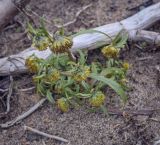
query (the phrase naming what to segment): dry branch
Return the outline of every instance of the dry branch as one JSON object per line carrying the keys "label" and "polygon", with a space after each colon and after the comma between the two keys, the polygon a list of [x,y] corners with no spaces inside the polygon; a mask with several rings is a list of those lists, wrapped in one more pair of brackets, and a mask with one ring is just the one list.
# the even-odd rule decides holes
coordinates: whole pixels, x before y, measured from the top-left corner
{"label": "dry branch", "polygon": [[38,130],[30,127],[28,126],[24,126],[24,130],[27,130],[37,134],[45,137],[54,139],[62,142],[67,142],[65,143],[69,142],[69,141],[61,137],[53,135],[48,134]]}
{"label": "dry branch", "polygon": [[[160,20],[160,2],[156,4],[149,7],[130,17],[119,22],[114,22],[116,23],[109,24],[95,28],[93,29],[100,31],[101,31],[107,34],[111,37],[114,38],[122,29],[126,29],[128,31],[129,35],[129,36],[133,41],[142,40],[150,42],[152,42],[155,44],[159,44],[160,42],[160,34],[154,32],[144,31],[143,29],[150,27],[153,24],[159,20]],[[33,54],[41,58],[47,59],[51,52],[49,49],[48,50],[39,52],[40,51],[33,49],[35,48],[29,48],[16,55],[11,55],[11,56],[0,59],[0,76],[1,76],[18,73],[26,72],[26,68],[24,64],[25,59],[29,56]],[[73,38],[73,45],[71,51],[74,52],[78,49],[94,49],[109,43],[110,39],[103,35],[98,33],[85,33],[87,34],[82,34],[77,36]]]}
{"label": "dry branch", "polygon": [[[10,20],[14,18],[13,17],[18,13],[18,10],[15,5],[14,2],[17,3],[16,0],[2,0],[0,2],[0,30],[8,23],[9,23]],[[24,7],[28,2],[29,4],[30,0],[17,0],[18,1],[18,5],[22,7]]]}
{"label": "dry branch", "polygon": [[10,76],[10,85],[8,90],[7,101],[7,106],[6,115],[10,110],[10,99],[12,94],[13,88],[13,78],[14,77]]}
{"label": "dry branch", "polygon": [[40,107],[40,106],[48,99],[44,98],[42,99],[36,104],[32,107],[26,112],[22,114],[14,119],[3,124],[0,124],[0,128],[6,128],[10,127],[14,125],[18,122],[24,119],[30,115]]}
{"label": "dry branch", "polygon": [[157,46],[160,46],[160,33],[150,31],[140,30],[133,30],[129,32],[129,34],[130,40],[137,41],[144,41]]}

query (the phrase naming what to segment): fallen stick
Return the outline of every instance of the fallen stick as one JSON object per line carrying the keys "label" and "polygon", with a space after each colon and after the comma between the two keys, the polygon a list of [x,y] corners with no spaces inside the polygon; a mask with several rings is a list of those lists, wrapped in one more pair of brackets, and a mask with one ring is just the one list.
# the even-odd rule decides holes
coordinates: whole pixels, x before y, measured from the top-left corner
{"label": "fallen stick", "polygon": [[153,45],[160,46],[160,33],[155,32],[151,31],[141,30],[133,30],[129,32],[129,39],[132,41],[136,41],[134,42],[139,41],[144,41],[148,43]]}
{"label": "fallen stick", "polygon": [[7,100],[7,109],[5,113],[6,115],[10,110],[10,100],[13,90],[13,78],[14,77],[10,76],[10,83],[8,91]]}
{"label": "fallen stick", "polygon": [[[16,0],[2,0],[0,2],[0,30],[6,26],[7,22],[8,24],[10,20],[14,18],[13,17],[18,13],[18,10],[15,5],[14,2],[16,3]],[[18,5],[22,7],[24,7],[28,2],[29,4],[30,0],[17,0],[18,1]]]}
{"label": "fallen stick", "polygon": [[23,89],[19,89],[19,91],[23,92],[30,91],[35,89],[35,86],[32,87]]}
{"label": "fallen stick", "polygon": [[160,144],[160,140],[156,141],[155,141],[154,145],[156,145]]}
{"label": "fallen stick", "polygon": [[69,141],[61,137],[53,135],[48,134],[33,128],[26,126],[24,126],[24,130],[27,130],[42,136],[49,138],[54,139],[59,141],[68,143]]}
{"label": "fallen stick", "polygon": [[42,99],[36,104],[32,107],[26,112],[22,114],[14,119],[3,124],[0,124],[0,128],[6,128],[10,127],[14,125],[20,121],[24,119],[30,115],[40,107],[40,106],[48,99],[44,98]]}
{"label": "fallen stick", "polygon": [[[142,40],[146,40],[150,42],[154,42],[154,44],[160,44],[160,37],[159,33],[158,33],[147,31],[142,30],[142,29],[147,28],[159,20],[160,20],[160,2],[147,8],[130,17],[119,22],[114,22],[116,23],[109,24],[95,28],[93,29],[103,32],[107,34],[111,37],[114,38],[121,30],[125,29],[129,34],[129,38],[133,40],[133,41]],[[0,59],[0,76],[5,76],[10,74],[14,74],[27,72],[27,70],[24,64],[26,58],[34,53],[37,57],[41,58],[46,59],[50,56],[51,52],[48,48],[46,51],[39,51],[31,47],[23,51],[18,54],[7,57]],[[77,49],[93,49],[98,48],[109,43],[110,41],[111,40],[104,35],[97,33],[88,33],[86,32],[85,34],[81,34],[73,38],[73,45],[71,49],[72,52],[76,52]]]}

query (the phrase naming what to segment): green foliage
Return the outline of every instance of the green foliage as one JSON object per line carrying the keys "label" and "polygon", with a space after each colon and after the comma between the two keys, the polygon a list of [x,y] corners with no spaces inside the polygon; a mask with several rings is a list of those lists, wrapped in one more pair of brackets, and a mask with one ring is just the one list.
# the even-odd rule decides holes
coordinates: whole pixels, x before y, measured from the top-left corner
{"label": "green foliage", "polygon": [[[128,100],[125,92],[126,88],[126,85],[124,81],[126,78],[127,69],[129,68],[127,63],[124,63],[118,59],[119,52],[120,48],[123,48],[127,40],[127,36],[125,32],[122,36],[122,32],[118,34],[116,38],[112,40],[111,44],[102,48],[102,52],[106,58],[106,63],[102,65],[100,62],[93,62],[90,64],[87,63],[87,54],[78,49],[79,57],[75,60],[73,59],[69,49],[72,45],[72,40],[68,39],[68,37],[64,36],[64,30],[62,29],[52,36],[48,32],[42,23],[42,27],[35,29],[28,23],[28,31],[32,38],[34,44],[36,39],[36,46],[40,46],[37,49],[41,51],[47,49],[46,47],[50,46],[50,42],[54,46],[54,50],[51,56],[46,60],[40,59],[33,55],[26,60],[26,65],[31,73],[34,73],[33,80],[37,88],[37,92],[42,96],[47,98],[53,104],[57,103],[58,108],[64,112],[68,112],[69,108],[78,106],[82,104],[86,103],[93,108],[101,108],[103,112],[107,113],[107,109],[104,106],[106,96],[103,92],[106,87],[112,88],[121,98],[124,103]],[[104,35],[110,38],[107,34],[96,30],[89,30],[88,33],[99,33]],[[43,39],[48,41],[37,40],[36,37],[43,37]],[[46,46],[43,42],[47,42]]]}
{"label": "green foliage", "polygon": [[122,30],[122,32],[121,30],[112,42],[111,45],[118,48],[123,48],[125,45],[128,39],[128,34],[129,33],[125,32],[125,30]]}
{"label": "green foliage", "polygon": [[127,101],[127,97],[124,90],[123,89],[121,85],[114,80],[112,79],[106,78],[105,76],[101,76],[98,74],[91,74],[90,77],[98,81],[100,81],[104,83],[113,89],[117,94],[121,96],[123,102],[125,103]]}

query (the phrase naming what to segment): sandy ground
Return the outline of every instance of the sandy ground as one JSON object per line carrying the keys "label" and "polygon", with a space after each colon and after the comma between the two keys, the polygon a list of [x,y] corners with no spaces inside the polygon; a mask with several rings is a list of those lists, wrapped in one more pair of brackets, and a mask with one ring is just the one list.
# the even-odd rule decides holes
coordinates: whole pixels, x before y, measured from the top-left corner
{"label": "sandy ground", "polygon": [[[106,116],[99,112],[94,113],[89,111],[86,106],[82,106],[82,108],[70,110],[68,113],[62,113],[53,106],[46,102],[43,106],[26,119],[22,121],[18,124],[8,129],[0,129],[0,145],[44,145],[43,142],[47,145],[65,145],[65,143],[59,142],[52,139],[48,139],[29,132],[24,131],[23,126],[26,125],[54,135],[57,135],[67,139],[71,142],[67,145],[152,145],[155,141],[160,139],[160,112],[156,111],[152,116],[122,116],[114,115]],[[158,1],[138,0],[134,1],[130,0],[123,0],[119,1],[113,0],[83,0],[79,1],[75,0],[47,0],[49,1],[44,0],[34,1],[32,0],[28,8],[34,11],[39,15],[45,17],[49,20],[56,20],[66,23],[74,18],[77,11],[79,11],[82,7],[92,3],[92,6],[86,10],[78,17],[76,22],[65,29],[68,31],[76,32],[82,29],[91,28],[123,19]],[[147,45],[141,49],[137,48],[135,44],[129,44],[130,48],[122,52],[121,58],[129,61],[133,65],[128,74],[129,84],[131,89],[128,93],[129,99],[126,108],[131,109],[160,109],[160,89],[157,83],[158,76],[157,73],[156,66],[160,64],[160,49],[153,46]],[[16,53],[30,46],[30,42],[26,36],[22,37],[23,36],[27,18],[23,14],[19,13],[0,35],[0,48],[1,52],[0,57]],[[40,98],[35,94],[35,90],[24,92],[19,91],[22,88],[28,88],[33,86],[31,79],[31,76],[23,74],[23,75],[14,77],[14,92],[11,99],[11,109],[9,114],[0,118],[0,123],[3,123],[14,118],[27,110],[37,102]],[[106,102],[106,106],[120,106],[116,103],[117,99],[113,92],[110,94],[105,94],[109,97]],[[3,105],[5,99],[0,102],[0,112],[4,112],[5,107]],[[55,32],[55,27],[47,23],[47,26],[51,32]],[[8,86],[7,81],[3,81],[4,79],[8,80],[8,78],[0,78],[4,85],[0,85],[1,87]],[[96,51],[94,52],[90,52],[90,58],[95,57],[100,52]],[[160,33],[159,25],[156,25],[151,28]],[[35,22],[38,23],[38,17],[33,16]],[[109,98],[113,99],[112,104]],[[1,97],[4,94],[0,93]]]}

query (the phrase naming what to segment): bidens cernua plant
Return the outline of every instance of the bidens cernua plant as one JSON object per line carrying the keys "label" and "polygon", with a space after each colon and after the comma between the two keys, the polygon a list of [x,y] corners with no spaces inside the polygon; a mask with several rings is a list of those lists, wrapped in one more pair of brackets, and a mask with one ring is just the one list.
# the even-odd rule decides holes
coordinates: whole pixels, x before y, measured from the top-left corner
{"label": "bidens cernua plant", "polygon": [[[129,68],[129,64],[127,62],[123,62],[118,59],[121,47],[123,48],[127,40],[127,34],[122,37],[121,33],[112,41],[110,45],[103,47],[101,51],[106,59],[106,63],[102,65],[98,62],[87,63],[87,55],[83,52],[81,50],[77,50],[79,55],[75,61],[72,56],[70,49],[73,45],[72,36],[65,36],[63,30],[57,31],[53,36],[49,34],[43,24],[39,29],[35,29],[29,24],[29,33],[32,39],[32,43],[34,47],[40,51],[45,51],[48,47],[52,52],[49,58],[45,60],[32,55],[26,59],[26,66],[30,72],[34,74],[33,79],[34,84],[35,82],[37,93],[44,97],[47,97],[50,102],[56,104],[61,111],[66,112],[71,108],[83,103],[87,104],[92,107],[98,108],[103,106],[107,97],[104,93],[104,88],[109,87],[113,89],[121,98],[124,103],[127,100],[125,92],[126,86],[126,73]],[[93,30],[93,33],[101,33],[101,32]]]}

